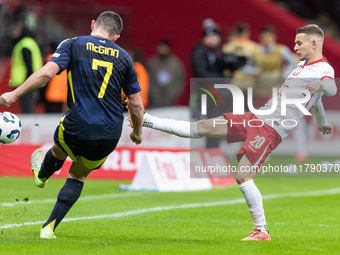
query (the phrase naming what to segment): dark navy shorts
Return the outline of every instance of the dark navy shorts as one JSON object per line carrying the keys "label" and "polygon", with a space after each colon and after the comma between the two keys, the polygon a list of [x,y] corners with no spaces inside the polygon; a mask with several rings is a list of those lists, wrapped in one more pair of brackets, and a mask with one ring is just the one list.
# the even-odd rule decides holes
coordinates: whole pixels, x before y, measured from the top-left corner
{"label": "dark navy shorts", "polygon": [[92,140],[81,140],[74,137],[69,134],[64,130],[62,125],[58,125],[55,132],[54,136],[54,140],[59,147],[75,162],[77,162],[79,156],[86,167],[92,170],[100,168],[107,158],[110,153],[116,148],[119,139]]}

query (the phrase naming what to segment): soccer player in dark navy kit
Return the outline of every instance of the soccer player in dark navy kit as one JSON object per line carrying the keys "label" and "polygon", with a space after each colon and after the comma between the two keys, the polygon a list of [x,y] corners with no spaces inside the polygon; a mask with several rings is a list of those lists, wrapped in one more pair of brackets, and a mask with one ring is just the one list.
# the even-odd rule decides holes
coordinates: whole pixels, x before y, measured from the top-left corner
{"label": "soccer player in dark navy kit", "polygon": [[68,110],[61,119],[54,136],[54,146],[44,155],[41,149],[37,149],[31,156],[31,166],[37,187],[43,187],[50,176],[61,168],[68,155],[73,161],[66,183],[60,191],[54,208],[48,220],[42,227],[40,238],[55,239],[54,230],[80,196],[86,176],[93,170],[97,169],[102,165],[108,156],[115,148],[121,135],[123,119],[123,109],[121,91],[129,98],[129,109],[133,126],[133,130],[130,135],[131,140],[137,144],[142,143],[142,130],[143,108],[142,102],[139,92],[140,88],[131,58],[124,50],[114,43],[120,36],[123,26],[120,16],[113,12],[108,11],[100,14],[98,18],[91,23],[91,35],[72,38],[62,41],[51,59],[45,66],[33,74],[20,86],[16,90],[1,95],[0,104],[7,106],[14,102],[21,96],[29,91],[36,89],[47,82],[55,75],[66,69],[68,80]]}

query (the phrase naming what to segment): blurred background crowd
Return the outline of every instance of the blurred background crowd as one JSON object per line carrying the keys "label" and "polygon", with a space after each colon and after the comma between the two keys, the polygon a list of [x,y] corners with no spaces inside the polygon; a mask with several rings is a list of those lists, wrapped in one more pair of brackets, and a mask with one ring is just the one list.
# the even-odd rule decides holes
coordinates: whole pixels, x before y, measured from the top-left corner
{"label": "blurred background crowd", "polygon": [[[241,78],[242,82],[236,83],[246,93],[246,87],[254,87],[255,96],[260,105],[271,96],[272,87],[277,87],[281,85],[283,80],[294,68],[298,62],[293,50],[294,35],[283,43],[279,43],[279,39],[277,32],[281,27],[271,23],[260,24],[256,19],[251,21],[242,19],[232,23],[216,21],[213,12],[206,11],[211,15],[204,17],[200,17],[196,23],[191,25],[195,30],[188,30],[186,34],[181,33],[174,37],[172,33],[165,36],[161,33],[148,42],[148,33],[145,34],[145,42],[133,41],[132,29],[134,13],[125,8],[98,6],[94,1],[86,11],[82,5],[89,1],[75,1],[75,6],[80,8],[71,10],[54,1],[0,0],[0,70],[1,92],[9,89],[7,85],[14,87],[18,86],[31,74],[48,61],[58,44],[66,38],[90,33],[89,26],[91,19],[95,19],[101,10],[112,9],[121,14],[125,25],[122,36],[117,43],[127,50],[133,58],[139,81],[143,90],[142,95],[143,101],[146,108],[164,107],[178,105],[188,105],[189,101],[188,88],[191,78]],[[287,0],[249,0],[249,2],[265,2],[287,10],[310,22],[320,25],[329,37],[338,40],[340,20],[339,16],[340,4],[335,0],[303,0],[299,1]],[[67,76],[63,73],[37,92],[31,93],[20,99],[20,105],[18,112],[26,113],[49,112],[64,112],[66,107]],[[182,56],[180,51],[181,40],[185,40],[187,45],[191,45],[188,53]],[[176,25],[185,26],[187,24],[179,24],[175,23],[172,29],[176,29]],[[256,35],[252,34],[254,25],[256,29]],[[91,6],[96,6],[96,8],[91,12]],[[200,37],[191,36],[192,32]],[[168,19],[177,19],[173,15]],[[290,41],[290,45],[285,45],[286,41]],[[142,47],[147,43],[148,49]],[[146,24],[150,25],[145,17]]]}
{"label": "blurred background crowd", "polygon": [[324,31],[327,35],[336,40],[340,40],[340,36],[339,32],[340,26],[340,15],[339,17],[340,9],[340,1],[336,0],[301,0],[297,1],[293,0],[272,0],[276,3],[282,7],[294,13],[300,17],[307,20],[312,23],[317,23]]}

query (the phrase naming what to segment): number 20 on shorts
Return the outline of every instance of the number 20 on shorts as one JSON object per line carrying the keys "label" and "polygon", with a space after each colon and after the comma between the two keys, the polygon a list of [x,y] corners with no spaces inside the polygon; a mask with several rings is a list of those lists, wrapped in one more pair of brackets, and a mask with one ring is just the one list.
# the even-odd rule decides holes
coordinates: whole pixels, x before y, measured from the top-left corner
{"label": "number 20 on shorts", "polygon": [[264,143],[265,142],[265,138],[258,135],[255,138],[255,140],[249,142],[253,148],[254,147],[256,149],[262,148],[261,147]]}

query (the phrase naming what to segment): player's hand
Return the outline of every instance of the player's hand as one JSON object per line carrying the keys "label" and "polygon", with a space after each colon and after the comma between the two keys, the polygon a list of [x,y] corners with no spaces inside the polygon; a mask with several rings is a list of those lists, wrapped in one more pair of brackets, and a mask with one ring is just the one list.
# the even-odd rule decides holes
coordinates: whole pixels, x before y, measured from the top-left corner
{"label": "player's hand", "polygon": [[332,134],[332,127],[331,125],[327,125],[325,126],[319,127],[319,131],[322,132],[323,135]]}
{"label": "player's hand", "polygon": [[8,92],[1,95],[0,98],[0,104],[6,107],[8,107],[18,99],[15,95],[13,91],[12,92]]}
{"label": "player's hand", "polygon": [[136,133],[132,131],[130,135],[130,139],[137,145],[141,143],[142,143],[143,139],[142,135],[136,134]]}
{"label": "player's hand", "polygon": [[321,81],[317,80],[319,81],[314,81],[306,85],[305,89],[309,90],[311,94],[312,97],[314,94],[315,93],[320,89],[322,85]]}

